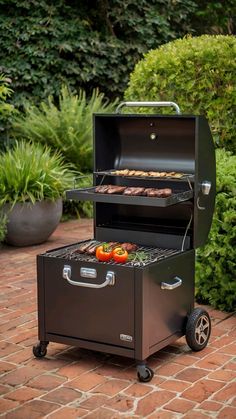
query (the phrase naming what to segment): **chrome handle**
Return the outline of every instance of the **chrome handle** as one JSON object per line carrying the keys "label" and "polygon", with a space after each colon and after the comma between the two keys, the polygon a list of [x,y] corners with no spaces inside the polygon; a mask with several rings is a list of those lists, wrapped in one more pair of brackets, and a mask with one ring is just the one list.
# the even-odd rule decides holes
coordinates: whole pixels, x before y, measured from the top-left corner
{"label": "chrome handle", "polygon": [[201,184],[201,190],[203,195],[209,195],[211,188],[211,182],[209,181],[203,181]]}
{"label": "chrome handle", "polygon": [[175,279],[175,283],[171,284],[165,282],[161,282],[161,289],[173,290],[174,289],[182,285],[182,279],[176,276],[174,279]]}
{"label": "chrome handle", "polygon": [[181,112],[179,106],[174,102],[160,101],[162,102],[150,102],[146,101],[148,102],[122,102],[118,105],[116,109],[116,113],[120,113],[121,108],[126,106],[127,107],[174,107],[176,111],[176,114],[181,114]]}
{"label": "chrome handle", "polygon": [[[95,289],[103,288],[107,286],[111,286],[115,285],[115,273],[111,271],[108,271],[104,282],[100,284],[87,283],[76,281],[71,280],[71,266],[69,265],[65,265],[63,269],[63,273],[62,275],[64,279],[66,279],[69,284],[76,286],[84,287],[89,288],[97,288]],[[83,269],[87,269],[85,268],[80,268]]]}
{"label": "chrome handle", "polygon": [[[204,180],[206,181],[202,181],[200,185],[200,192],[203,194],[200,196],[205,195],[203,196],[208,196],[210,192],[211,188],[212,185],[210,181]],[[200,198],[198,195],[197,202],[197,208],[200,210],[205,210],[206,208],[206,207],[201,205],[200,202]]]}

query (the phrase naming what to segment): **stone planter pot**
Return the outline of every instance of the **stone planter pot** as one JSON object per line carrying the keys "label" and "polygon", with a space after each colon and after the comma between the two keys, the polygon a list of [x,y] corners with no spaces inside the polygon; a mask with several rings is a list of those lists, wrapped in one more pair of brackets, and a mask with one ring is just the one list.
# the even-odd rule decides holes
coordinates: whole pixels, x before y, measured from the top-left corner
{"label": "stone planter pot", "polygon": [[12,209],[10,204],[6,204],[3,206],[3,210],[7,215],[8,219],[7,230],[7,234],[5,239],[6,243],[16,246],[28,246],[42,243],[46,241],[56,228],[60,221],[62,214],[62,200],[61,198],[54,202],[50,201],[39,201],[34,204],[30,203],[16,203]]}

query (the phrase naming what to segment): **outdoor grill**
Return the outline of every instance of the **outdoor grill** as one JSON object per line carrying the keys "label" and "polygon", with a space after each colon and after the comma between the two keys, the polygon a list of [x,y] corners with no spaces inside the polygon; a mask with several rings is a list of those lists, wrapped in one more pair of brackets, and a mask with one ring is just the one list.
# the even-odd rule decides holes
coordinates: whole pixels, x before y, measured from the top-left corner
{"label": "outdoor grill", "polygon": [[[94,239],[51,250],[37,256],[39,343],[32,349],[36,357],[45,356],[49,341],[57,342],[103,352],[134,358],[137,364],[138,380],[146,382],[152,380],[153,372],[145,363],[149,356],[184,335],[192,350],[201,350],[206,346],[210,335],[211,325],[208,313],[200,308],[194,309],[194,289],[195,249],[205,243],[210,229],[214,207],[215,193],[215,153],[209,126],[204,116],[181,115],[178,106],[172,102],[124,102],[118,106],[117,114],[94,114],[94,162],[93,183],[91,187],[67,190],[67,198],[74,200],[89,200],[94,202]],[[95,255],[80,252],[81,245],[90,242],[96,247],[104,242],[133,243],[137,245],[134,256],[125,263],[117,263],[112,259],[107,262],[98,261]],[[143,107],[174,106],[176,115],[120,113],[123,106]],[[121,193],[114,192],[118,187],[123,187]],[[142,253],[142,260],[138,257]]]}

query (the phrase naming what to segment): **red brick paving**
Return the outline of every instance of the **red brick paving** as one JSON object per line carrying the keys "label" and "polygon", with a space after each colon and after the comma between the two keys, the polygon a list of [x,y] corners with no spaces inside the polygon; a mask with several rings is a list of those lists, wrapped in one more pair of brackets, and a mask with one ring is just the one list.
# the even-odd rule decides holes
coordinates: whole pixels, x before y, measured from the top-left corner
{"label": "red brick paving", "polygon": [[208,306],[206,308],[211,316],[213,325],[210,343],[204,351],[194,354],[187,346],[184,338],[179,339],[174,345],[167,347],[150,357],[149,364],[154,370],[155,374],[152,381],[144,385],[137,381],[133,360],[121,357],[96,353],[55,343],[49,343],[47,357],[43,359],[35,359],[32,354],[32,344],[37,342],[36,288],[36,271],[35,256],[47,249],[58,247],[92,237],[92,221],[84,220],[61,223],[56,231],[47,242],[41,245],[23,248],[4,246],[0,249],[0,276],[1,280],[0,315],[0,349],[1,353],[0,416],[9,419],[37,418],[60,419],[73,419],[83,417],[91,419],[141,418],[158,419],[167,419],[236,418],[236,315],[215,310]]}

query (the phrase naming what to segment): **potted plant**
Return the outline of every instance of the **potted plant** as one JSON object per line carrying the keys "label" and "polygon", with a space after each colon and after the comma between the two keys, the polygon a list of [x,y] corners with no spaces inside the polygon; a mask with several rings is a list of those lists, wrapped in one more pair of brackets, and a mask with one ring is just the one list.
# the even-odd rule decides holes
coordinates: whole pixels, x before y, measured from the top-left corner
{"label": "potted plant", "polygon": [[5,214],[3,214],[0,210],[0,246],[1,248],[1,243],[4,241],[7,229],[6,226],[7,222],[7,218]]}
{"label": "potted plant", "polygon": [[8,219],[6,236],[5,241],[9,244],[17,246],[24,246],[42,243],[47,240],[59,223],[62,213],[62,197],[65,189],[70,188],[74,178],[74,174],[69,164],[65,164],[61,155],[57,152],[51,153],[50,148],[37,143],[28,142],[24,140],[15,143],[13,148],[0,155],[0,205],[2,210],[6,215]]}

